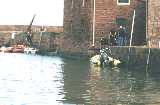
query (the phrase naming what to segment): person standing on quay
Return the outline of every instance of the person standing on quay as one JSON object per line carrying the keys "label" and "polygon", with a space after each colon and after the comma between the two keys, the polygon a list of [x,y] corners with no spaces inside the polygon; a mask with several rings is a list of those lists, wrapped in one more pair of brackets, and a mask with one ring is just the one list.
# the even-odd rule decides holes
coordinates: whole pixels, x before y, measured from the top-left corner
{"label": "person standing on quay", "polygon": [[116,40],[116,34],[117,34],[115,30],[113,29],[111,29],[109,36],[109,42],[111,46],[113,46],[117,45]]}
{"label": "person standing on quay", "polygon": [[119,46],[123,46],[126,45],[127,42],[126,31],[125,27],[120,26],[119,30],[118,31],[118,44]]}

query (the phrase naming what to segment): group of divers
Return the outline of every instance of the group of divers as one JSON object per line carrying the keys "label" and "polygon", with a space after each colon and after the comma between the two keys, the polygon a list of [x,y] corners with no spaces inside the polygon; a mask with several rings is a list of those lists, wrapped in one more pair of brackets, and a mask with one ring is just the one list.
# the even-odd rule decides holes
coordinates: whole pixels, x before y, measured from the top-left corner
{"label": "group of divers", "polygon": [[[105,47],[107,48],[101,48],[99,52],[99,54],[97,54],[90,58],[90,62],[95,65],[98,66],[110,66],[114,67],[121,66],[123,62],[120,60],[115,58],[111,53],[111,51],[109,47]],[[128,37],[127,32],[126,33],[125,27],[120,26],[119,30],[118,31],[118,32],[114,30],[111,30],[110,32],[108,45],[111,46],[125,46],[127,44],[128,40],[127,41]],[[102,39],[101,40],[101,45],[105,45],[106,44],[106,40]]]}

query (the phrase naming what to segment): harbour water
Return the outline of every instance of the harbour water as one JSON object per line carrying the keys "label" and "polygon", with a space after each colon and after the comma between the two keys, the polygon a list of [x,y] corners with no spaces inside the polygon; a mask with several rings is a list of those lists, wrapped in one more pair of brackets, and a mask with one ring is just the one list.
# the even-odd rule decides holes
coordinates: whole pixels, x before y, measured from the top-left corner
{"label": "harbour water", "polygon": [[96,67],[90,64],[88,60],[83,60],[67,59],[56,56],[44,56],[36,55],[14,54],[10,54],[4,53],[0,55],[0,105],[160,105],[160,78],[158,68],[156,72],[151,70],[147,70],[140,68],[134,69],[133,70],[131,66],[129,69],[125,68],[112,68],[106,67],[102,68]]}

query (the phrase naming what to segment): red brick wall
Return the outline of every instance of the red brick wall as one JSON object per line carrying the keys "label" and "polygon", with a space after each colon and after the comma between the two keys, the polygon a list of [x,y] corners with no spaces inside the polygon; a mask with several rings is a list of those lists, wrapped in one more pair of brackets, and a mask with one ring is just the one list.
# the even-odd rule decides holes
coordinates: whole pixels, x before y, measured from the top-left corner
{"label": "red brick wall", "polygon": [[[136,12],[135,22],[134,26],[133,41],[132,45],[145,45],[146,43],[146,1],[144,0],[131,0],[131,1],[130,5],[123,6],[121,5],[117,5],[117,0],[96,0],[96,42],[98,46],[100,44],[98,44],[101,37],[107,37],[109,33],[110,30],[115,27],[117,28],[116,22],[116,18],[118,17],[122,17],[128,19],[127,29],[128,31],[128,35],[130,36],[131,27],[133,14],[133,11],[135,8]],[[92,40],[92,37],[91,38]]]}
{"label": "red brick wall", "polygon": [[68,52],[80,52],[84,50],[88,49],[88,44],[90,39],[90,35],[92,30],[91,28],[92,18],[92,10],[91,12],[92,4],[91,0],[85,0],[85,2],[83,6],[82,0],[64,0],[64,37],[62,37],[61,42],[62,40],[61,46],[61,50],[64,50]]}
{"label": "red brick wall", "polygon": [[159,47],[160,37],[160,1],[158,0],[148,0],[148,34],[151,40],[151,47]]}

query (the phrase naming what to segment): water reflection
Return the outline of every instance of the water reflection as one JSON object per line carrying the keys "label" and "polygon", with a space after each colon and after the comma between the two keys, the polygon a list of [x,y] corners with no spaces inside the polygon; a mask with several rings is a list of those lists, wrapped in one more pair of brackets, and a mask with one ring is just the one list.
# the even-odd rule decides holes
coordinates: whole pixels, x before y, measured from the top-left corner
{"label": "water reflection", "polygon": [[[130,70],[128,70],[116,68],[109,69],[109,68],[98,70],[100,69],[91,69],[91,78],[89,83],[91,84],[91,91],[90,91],[92,98],[92,102],[90,103],[101,104],[107,104],[105,103],[112,105],[136,105],[155,104],[160,104],[159,101],[160,98],[159,91],[160,88],[155,85],[159,85],[159,82],[158,82],[153,81],[153,78],[155,77],[148,77],[150,76],[146,75],[146,72]],[[159,77],[158,76],[158,81],[159,81]],[[155,90],[156,87],[158,90]],[[156,93],[153,92],[157,91],[156,92]]]}
{"label": "water reflection", "polygon": [[58,57],[53,57],[55,58],[43,56],[37,56],[18,54],[5,54],[1,55],[0,54],[0,59],[1,59],[0,63],[1,67],[0,74],[0,105],[54,105],[52,104],[57,105],[61,104],[56,100],[62,99],[63,95],[58,95],[61,90],[63,86],[63,82],[61,82],[62,78],[62,71],[61,66],[64,62]]}
{"label": "water reflection", "polygon": [[135,70],[130,68],[131,69],[119,68],[110,68],[108,67],[102,68],[91,65],[88,60],[79,60],[63,59],[59,57],[36,56],[20,54],[0,54],[0,63],[1,67],[0,74],[0,105],[160,105],[160,79],[159,72],[154,73],[151,69],[147,73],[145,69],[139,69]]}
{"label": "water reflection", "polygon": [[[160,77],[156,77],[151,71],[148,75],[145,70],[130,70],[122,68],[102,68],[91,65],[89,63],[85,63],[85,67],[83,63],[72,61],[74,62],[70,63],[64,67],[65,72],[64,73],[64,85],[65,95],[64,99],[65,99],[64,103],[80,104],[95,105],[144,105],[148,104],[150,105],[155,104],[153,105],[158,105],[160,104],[159,85]],[[77,66],[72,66],[75,65]]]}
{"label": "water reflection", "polygon": [[135,101],[134,96],[134,94],[132,92],[133,85],[135,82],[135,78],[131,78],[131,76],[129,75],[125,75],[121,72],[119,68],[114,68],[110,70],[108,69],[110,68],[106,68],[103,70],[104,69],[98,70],[91,69],[91,74],[90,83],[89,81],[91,87],[91,91],[90,92],[92,97],[92,101],[94,101],[90,103],[101,104],[105,104],[107,103],[113,105],[120,104],[124,104],[133,103]]}
{"label": "water reflection", "polygon": [[89,79],[89,71],[88,71],[89,69],[88,62],[84,61],[70,60],[66,60],[64,66],[64,88],[63,86],[64,90],[64,95],[65,95],[63,103],[65,104],[69,103],[67,104],[85,104],[86,101],[85,100],[89,99],[88,97],[87,90],[90,88],[86,85],[86,81],[90,80]]}

